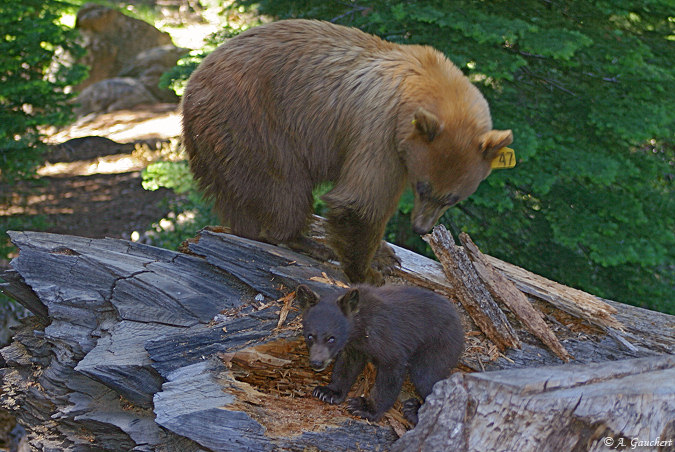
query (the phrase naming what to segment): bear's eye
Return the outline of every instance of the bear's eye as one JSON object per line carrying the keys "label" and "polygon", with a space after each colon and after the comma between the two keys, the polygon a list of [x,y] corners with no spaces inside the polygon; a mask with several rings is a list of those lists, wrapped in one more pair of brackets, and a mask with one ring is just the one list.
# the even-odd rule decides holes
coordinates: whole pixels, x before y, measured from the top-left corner
{"label": "bear's eye", "polygon": [[418,182],[416,185],[416,190],[419,196],[423,199],[429,197],[431,194],[431,187],[430,183],[426,182]]}
{"label": "bear's eye", "polygon": [[306,336],[306,341],[308,342],[312,342],[314,340],[314,336],[311,334],[310,334]]}
{"label": "bear's eye", "polygon": [[458,196],[451,193],[447,195],[446,195],[443,200],[443,205],[447,206],[451,206],[455,204],[459,201],[459,196]]}
{"label": "bear's eye", "polygon": [[335,342],[335,338],[332,336],[328,338],[327,342],[329,343],[333,343]]}

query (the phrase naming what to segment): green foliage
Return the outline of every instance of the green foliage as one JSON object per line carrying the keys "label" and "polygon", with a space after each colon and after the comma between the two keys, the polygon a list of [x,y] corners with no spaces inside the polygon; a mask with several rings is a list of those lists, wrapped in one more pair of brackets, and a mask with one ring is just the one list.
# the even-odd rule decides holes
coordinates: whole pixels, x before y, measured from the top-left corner
{"label": "green foliage", "polygon": [[143,170],[142,177],[143,178],[142,185],[145,190],[154,191],[162,187],[168,188],[173,190],[177,193],[182,194],[187,192],[194,193],[196,188],[189,169],[189,165],[187,161],[170,162],[171,161],[160,161],[149,165]]}
{"label": "green foliage", "polygon": [[82,48],[76,44],[74,32],[58,22],[62,10],[68,7],[66,3],[54,0],[43,1],[29,0],[19,2],[6,0],[0,0],[0,28],[3,38],[0,43],[0,177],[9,180],[17,176],[30,175],[39,154],[35,147],[39,145],[39,127],[43,125],[59,125],[69,121],[71,109],[67,102],[72,96],[65,88],[85,78],[84,66],[66,64],[66,59],[81,56]]}
{"label": "green foliage", "polygon": [[11,255],[16,249],[5,233],[5,231],[16,230],[26,230],[39,231],[47,229],[48,224],[45,215],[34,215],[36,216],[24,217],[0,217],[0,259],[4,259]]}
{"label": "green foliage", "polygon": [[180,59],[177,64],[177,65],[162,74],[160,78],[158,86],[162,89],[169,89],[174,91],[178,96],[182,96],[185,86],[190,75],[196,68],[203,57],[203,54],[199,53],[198,56],[189,55]]}
{"label": "green foliage", "polygon": [[[360,28],[394,42],[431,45],[444,52],[477,84],[490,103],[495,128],[513,129],[518,167],[494,172],[471,198],[446,213],[441,220],[455,232],[467,231],[486,252],[566,284],[606,297],[675,314],[675,199],[673,195],[675,102],[674,27],[670,0],[627,1],[508,1],[436,0],[398,1],[388,0],[327,2],[320,0],[238,0],[232,7],[252,8],[277,18],[318,18]],[[425,244],[409,230],[410,194],[406,194],[388,227],[387,238],[426,253]]]}
{"label": "green foliage", "polygon": [[324,215],[327,209],[327,206],[321,197],[328,192],[333,188],[333,184],[330,182],[325,182],[315,187],[312,193],[314,201],[313,203],[313,207],[315,214],[320,215]]}
{"label": "green foliage", "polygon": [[142,175],[143,179],[142,184],[145,189],[153,191],[162,188],[168,188],[183,196],[169,205],[169,214],[154,225],[151,233],[153,245],[168,248],[176,249],[186,238],[193,237],[199,229],[209,225],[214,225],[219,223],[217,219],[212,212],[212,204],[204,200],[197,190],[186,160],[176,162],[157,162],[150,165],[144,170]]}

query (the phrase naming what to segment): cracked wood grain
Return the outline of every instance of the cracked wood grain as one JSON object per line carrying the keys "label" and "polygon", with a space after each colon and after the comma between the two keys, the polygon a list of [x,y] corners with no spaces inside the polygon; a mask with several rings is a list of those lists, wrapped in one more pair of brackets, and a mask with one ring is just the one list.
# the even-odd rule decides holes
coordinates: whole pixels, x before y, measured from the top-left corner
{"label": "cracked wood grain", "polygon": [[477,273],[495,300],[505,305],[527,328],[533,334],[537,337],[559,357],[565,362],[569,361],[572,357],[545,322],[540,312],[533,307],[522,292],[517,289],[513,283],[497,270],[490,263],[466,233],[461,233],[459,237],[467,254],[471,260]]}
{"label": "cracked wood grain", "polygon": [[474,321],[490,340],[502,351],[511,348],[520,348],[521,342],[503,312],[499,309],[490,292],[480,279],[475,269],[464,250],[460,247],[455,245],[450,233],[441,225],[434,228],[431,234],[424,236],[424,240],[428,242],[441,263],[445,274],[453,289],[453,294],[459,301]]}
{"label": "cracked wood grain", "polygon": [[[2,287],[37,315],[24,319],[11,344],[0,351],[7,367],[0,369],[2,406],[14,410],[28,430],[30,444],[38,450],[95,450],[178,451],[227,450],[389,450],[398,438],[388,423],[370,424],[350,416],[342,406],[329,406],[306,396],[329,375],[317,375],[308,368],[295,306],[285,306],[286,320],[278,326],[285,299],[301,282],[322,295],[338,290],[344,275],[334,266],[313,260],[286,249],[205,230],[189,245],[190,255],[114,239],[97,240],[52,234],[25,232],[9,233],[20,251]],[[626,328],[622,334],[632,347],[622,347],[600,329],[571,330],[561,322],[555,333],[565,335],[564,344],[578,362],[604,361],[651,355],[673,349],[672,317],[606,301]],[[485,346],[466,351],[466,360],[478,357],[487,369],[539,366],[560,362],[536,339],[529,340],[527,331],[517,330],[522,339],[521,349],[507,349],[495,359],[481,354]],[[396,249],[404,264],[392,281],[427,285],[452,298],[454,292],[437,262]],[[552,390],[567,371],[551,371],[545,380],[530,368],[517,376],[526,391],[556,396],[564,393]],[[428,403],[430,413],[452,402],[442,392]],[[518,403],[525,394],[511,389],[493,394],[511,394],[508,399]],[[471,402],[451,414],[462,419],[473,411]],[[464,381],[452,390],[459,397],[474,384]],[[577,384],[566,389],[579,391],[591,381],[580,379]],[[488,437],[503,425],[481,427]],[[486,341],[481,335],[468,337],[477,346]],[[472,325],[461,306],[462,323]],[[559,405],[560,413],[567,415],[567,405]],[[471,432],[468,423],[456,431]],[[625,368],[621,360],[611,364]]]}
{"label": "cracked wood grain", "polygon": [[[623,437],[629,446],[632,438],[654,440],[659,437],[664,440],[673,439],[675,412],[675,385],[665,383],[675,381],[675,356],[663,355],[655,357],[585,365],[572,365],[468,374],[456,374],[436,385],[432,394],[421,409],[418,427],[403,436],[392,448],[392,452],[455,450],[473,451],[496,450],[538,451],[545,450],[579,450],[597,452],[609,450],[603,439],[610,438],[617,443]],[[648,450],[668,450],[654,448]]]}

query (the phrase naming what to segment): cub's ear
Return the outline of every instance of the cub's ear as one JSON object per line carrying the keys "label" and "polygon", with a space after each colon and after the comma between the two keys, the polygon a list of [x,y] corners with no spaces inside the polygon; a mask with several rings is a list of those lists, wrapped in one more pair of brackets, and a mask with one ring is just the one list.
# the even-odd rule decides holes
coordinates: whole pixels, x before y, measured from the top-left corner
{"label": "cub's ear", "polygon": [[337,300],[338,305],[345,316],[349,316],[357,313],[359,309],[359,299],[360,295],[358,289],[354,288],[355,289],[351,289]]}
{"label": "cub's ear", "polygon": [[492,130],[482,135],[481,140],[481,151],[486,160],[491,161],[495,156],[498,150],[513,143],[513,135],[511,130]]}
{"label": "cub's ear", "polygon": [[295,299],[298,301],[303,312],[313,306],[317,304],[319,300],[319,296],[305,285],[299,285],[296,289]]}
{"label": "cub's ear", "polygon": [[423,108],[419,107],[414,114],[412,122],[415,127],[415,132],[419,134],[422,138],[428,142],[433,141],[440,131],[441,127],[440,122],[434,114]]}

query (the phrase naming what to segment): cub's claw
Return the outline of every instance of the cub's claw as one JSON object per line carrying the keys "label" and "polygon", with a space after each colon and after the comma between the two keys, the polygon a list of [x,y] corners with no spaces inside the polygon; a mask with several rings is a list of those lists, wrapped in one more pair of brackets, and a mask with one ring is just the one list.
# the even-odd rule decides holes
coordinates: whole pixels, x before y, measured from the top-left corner
{"label": "cub's claw", "polygon": [[414,427],[418,422],[418,413],[420,406],[421,408],[421,403],[418,399],[414,398],[410,398],[404,402],[402,407],[402,411],[404,418],[410,422]]}
{"label": "cub's claw", "polygon": [[342,399],[339,394],[326,386],[317,386],[312,393],[313,396],[326,403],[332,404],[336,404],[341,403]]}

